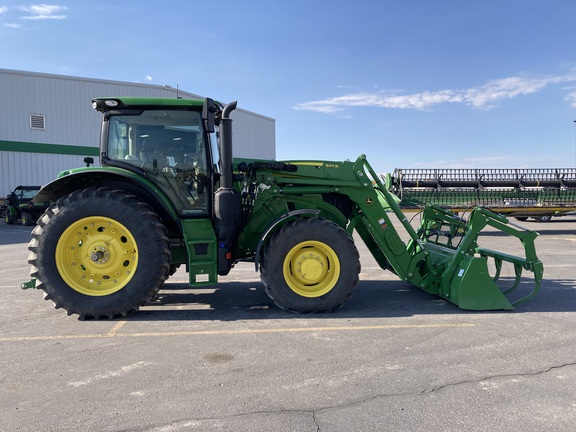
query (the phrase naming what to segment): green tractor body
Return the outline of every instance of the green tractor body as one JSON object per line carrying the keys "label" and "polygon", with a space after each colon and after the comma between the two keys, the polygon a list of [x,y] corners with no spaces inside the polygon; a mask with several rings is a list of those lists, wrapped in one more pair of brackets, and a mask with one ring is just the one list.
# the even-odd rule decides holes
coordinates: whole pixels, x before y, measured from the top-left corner
{"label": "green tractor body", "polygon": [[[391,194],[362,154],[356,161],[319,161],[313,160],[273,161],[232,158],[232,113],[236,102],[223,106],[209,99],[198,100],[139,98],[94,98],[92,106],[103,114],[99,167],[89,166],[62,172],[57,179],[42,188],[33,201],[54,203],[38,220],[29,246],[32,281],[22,286],[43,289],[56,306],[83,317],[126,315],[151,299],[170,275],[185,265],[191,287],[214,284],[240,261],[253,261],[268,295],[283,309],[299,313],[332,311],[346,303],[359,281],[360,263],[353,232],[365,243],[382,269],[393,271],[401,279],[469,310],[510,309],[537,294],[544,269],[535,252],[534,241],[537,234],[510,223],[506,218],[481,208],[474,209],[467,220],[437,206],[426,206],[419,229],[414,229],[401,211],[397,197]],[[486,226],[516,237],[522,257],[481,248],[478,237]],[[533,273],[534,281],[529,293],[509,299],[521,284],[523,269]],[[513,267],[515,276],[504,289],[499,280],[503,263]]]}

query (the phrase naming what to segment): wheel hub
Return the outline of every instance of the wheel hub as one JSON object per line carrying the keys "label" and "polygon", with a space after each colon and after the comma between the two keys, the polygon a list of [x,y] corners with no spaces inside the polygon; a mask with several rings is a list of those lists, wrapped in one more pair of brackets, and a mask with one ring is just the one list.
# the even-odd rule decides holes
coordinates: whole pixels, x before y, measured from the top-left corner
{"label": "wheel hub", "polygon": [[106,249],[107,248],[102,246],[98,246],[96,247],[95,247],[90,257],[92,261],[98,264],[102,264],[106,263],[109,260],[110,256],[110,252]]}
{"label": "wheel hub", "polygon": [[307,284],[315,283],[321,279],[326,269],[326,261],[318,253],[303,253],[296,259],[295,266],[295,277],[299,279],[302,283]]}
{"label": "wheel hub", "polygon": [[340,275],[340,262],[334,250],[324,243],[316,241],[305,241],[294,246],[285,257],[283,270],[284,278],[289,287],[296,293],[304,297],[314,298],[322,296],[329,292],[335,285]]}

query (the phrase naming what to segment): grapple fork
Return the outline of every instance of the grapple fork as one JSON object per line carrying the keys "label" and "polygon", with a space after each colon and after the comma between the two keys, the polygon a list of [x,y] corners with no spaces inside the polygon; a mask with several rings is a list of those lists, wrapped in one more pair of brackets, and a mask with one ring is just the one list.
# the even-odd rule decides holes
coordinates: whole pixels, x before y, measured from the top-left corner
{"label": "grapple fork", "polygon": [[[427,206],[424,211],[422,222],[418,232],[421,246],[431,255],[442,255],[443,259],[432,259],[440,278],[436,294],[454,303],[462,309],[477,310],[511,309],[535,296],[539,290],[543,274],[543,265],[536,255],[534,241],[539,234],[510,222],[507,218],[480,207],[474,208],[466,221],[453,213],[436,206]],[[518,239],[523,246],[525,257],[523,258],[505,253],[483,248],[478,245],[479,234],[487,225]],[[534,284],[529,293],[513,301],[507,297],[520,286],[523,270],[532,272],[534,276]],[[505,261],[513,265],[515,277],[510,286],[502,288],[497,284],[501,275],[502,265]],[[489,259],[493,259],[494,275],[490,275],[488,264]]]}

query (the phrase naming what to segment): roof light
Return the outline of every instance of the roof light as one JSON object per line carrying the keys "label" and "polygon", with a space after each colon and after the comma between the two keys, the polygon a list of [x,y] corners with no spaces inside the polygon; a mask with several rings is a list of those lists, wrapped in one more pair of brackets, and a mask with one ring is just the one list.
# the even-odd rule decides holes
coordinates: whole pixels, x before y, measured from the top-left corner
{"label": "roof light", "polygon": [[110,107],[114,107],[118,106],[118,101],[114,100],[106,100],[104,104]]}

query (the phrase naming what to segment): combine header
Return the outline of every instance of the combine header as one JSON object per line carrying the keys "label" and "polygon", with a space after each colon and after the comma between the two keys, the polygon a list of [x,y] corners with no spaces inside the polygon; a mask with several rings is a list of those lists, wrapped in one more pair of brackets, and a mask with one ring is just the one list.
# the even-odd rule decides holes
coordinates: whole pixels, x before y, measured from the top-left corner
{"label": "combine header", "polygon": [[515,217],[520,220],[525,220],[529,217],[533,217],[540,221],[548,221],[553,216],[559,216],[576,211],[576,168],[571,168],[557,169],[396,169],[388,179],[389,190],[401,199],[401,207],[405,210],[417,210],[428,204],[434,204],[460,213],[476,206],[487,208],[495,212]]}

